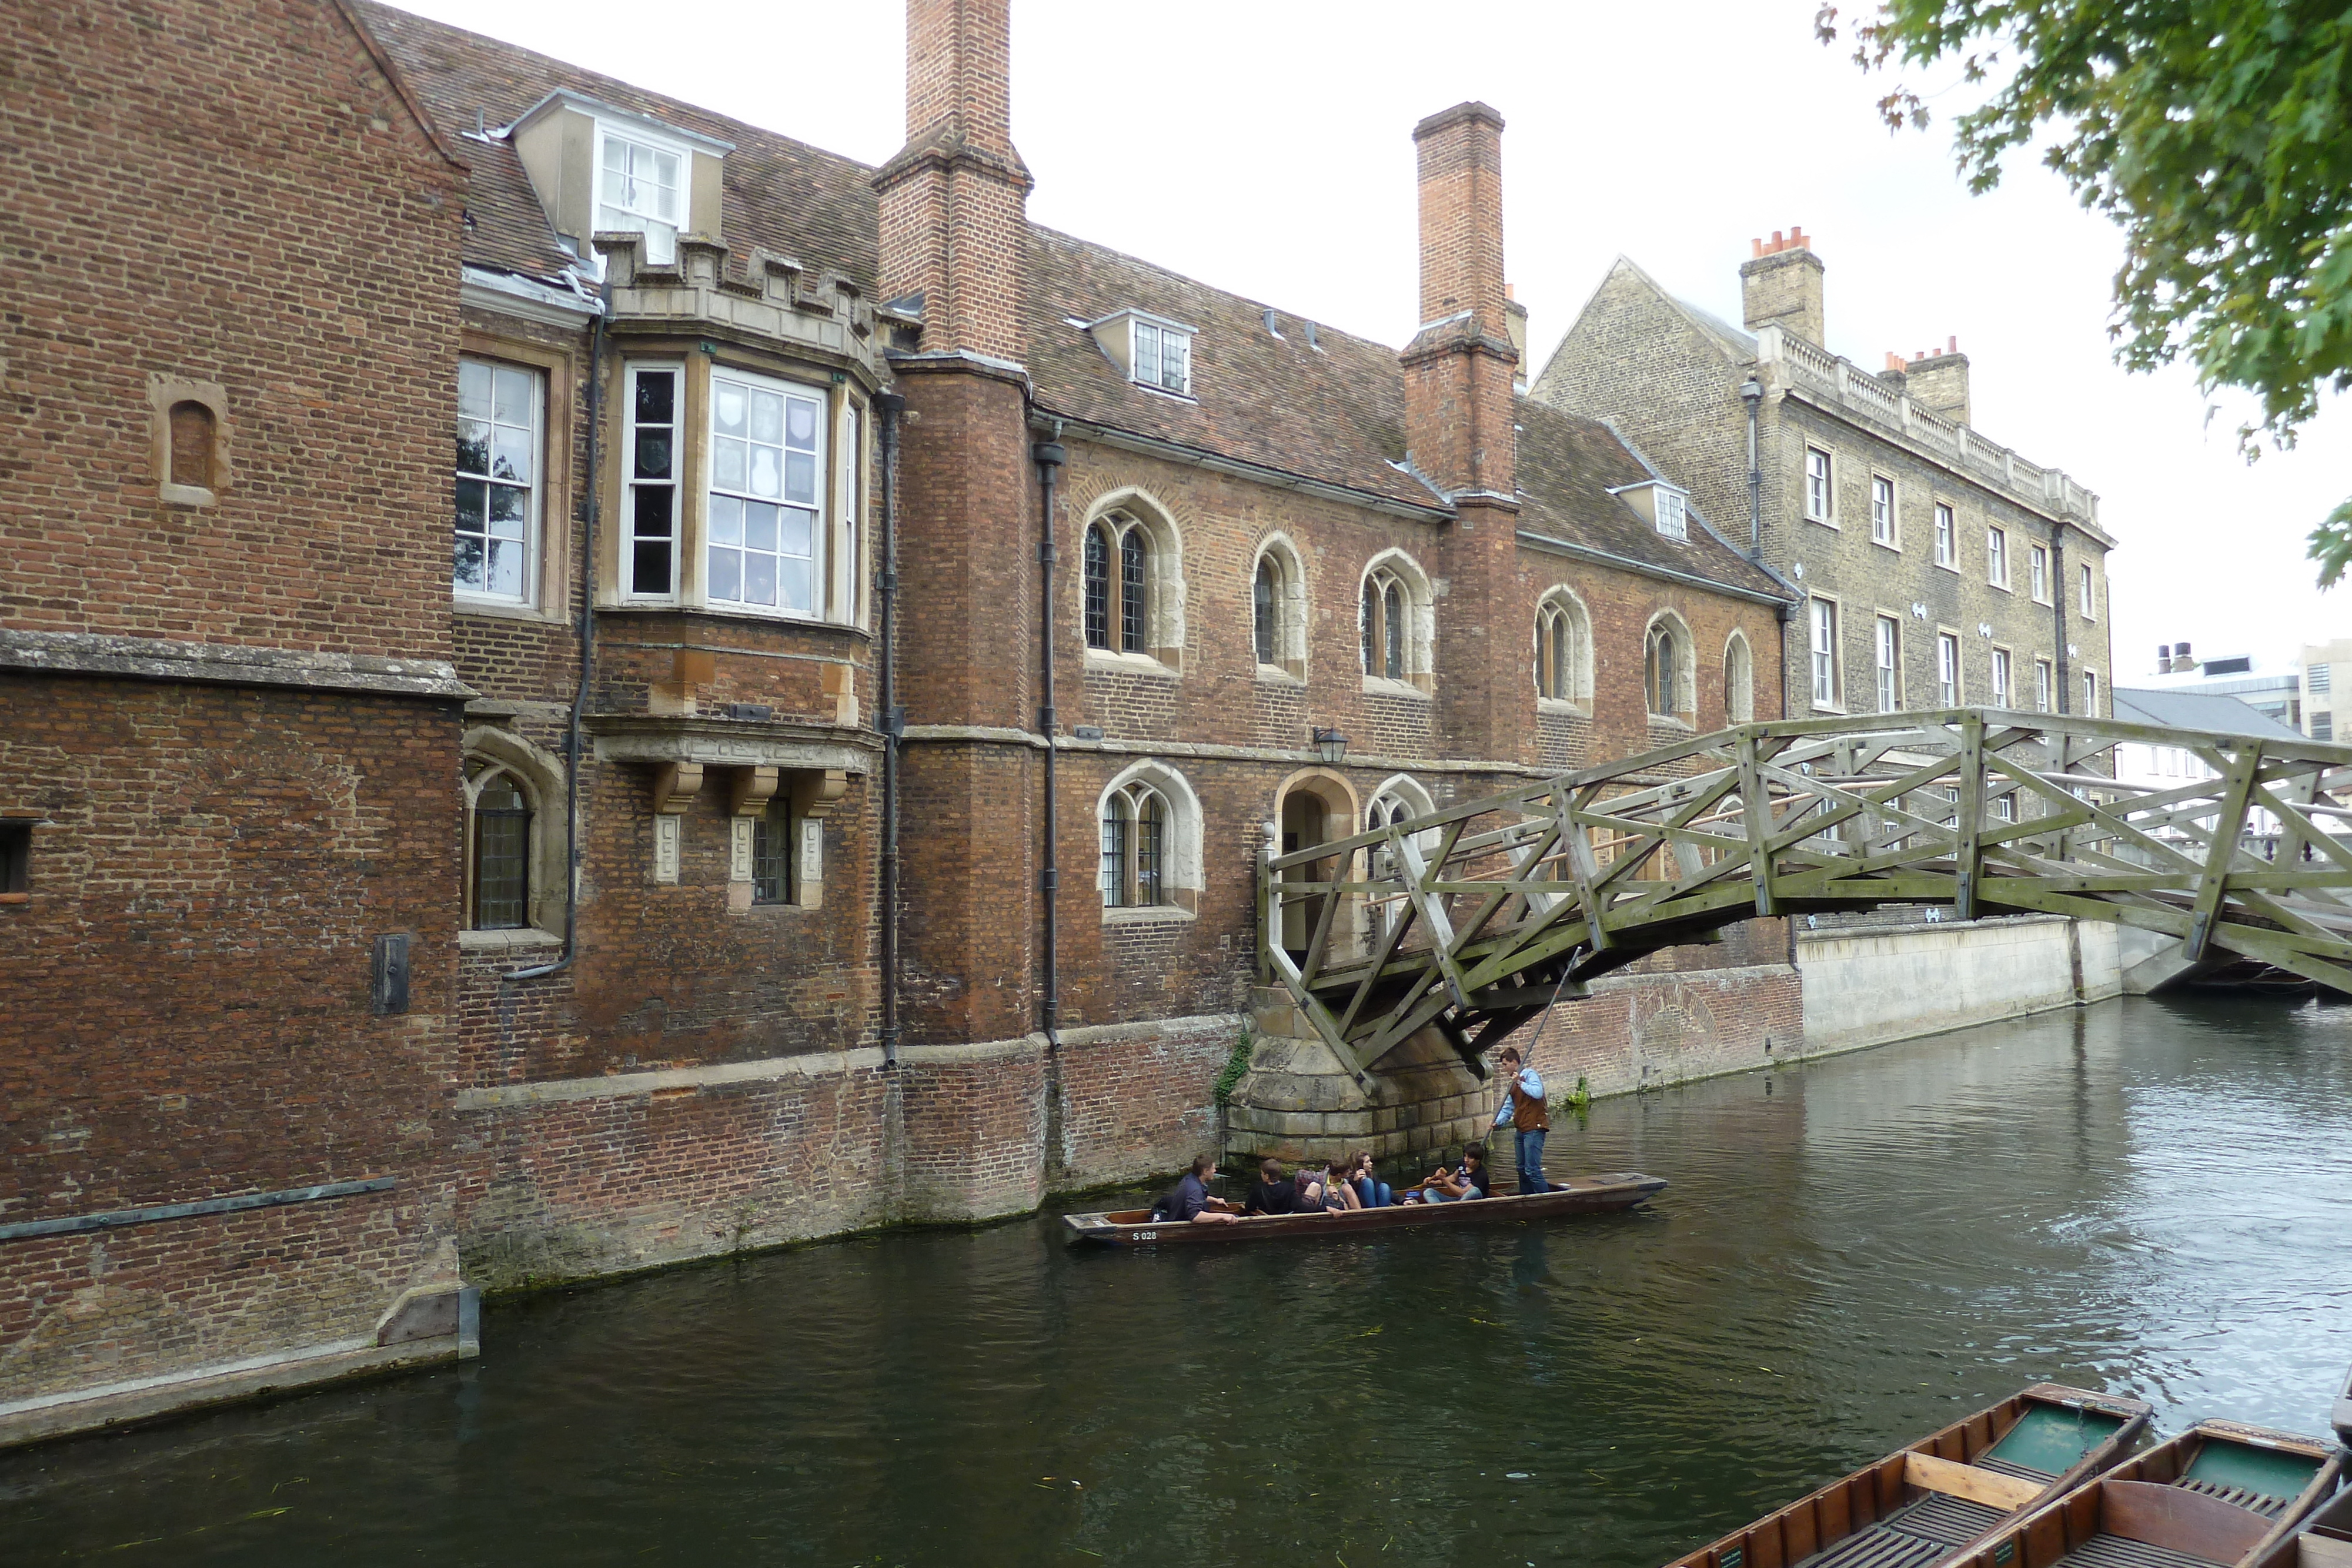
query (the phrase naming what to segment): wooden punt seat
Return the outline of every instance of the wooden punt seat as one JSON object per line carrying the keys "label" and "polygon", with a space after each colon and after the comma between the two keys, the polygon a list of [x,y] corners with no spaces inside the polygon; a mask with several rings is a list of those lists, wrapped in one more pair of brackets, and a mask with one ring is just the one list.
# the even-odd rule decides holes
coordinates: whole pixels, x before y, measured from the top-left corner
{"label": "wooden punt seat", "polygon": [[2051,1568],[2217,1568],[2216,1561],[2170,1548],[2102,1532],[2057,1560]]}
{"label": "wooden punt seat", "polygon": [[2227,1485],[2220,1482],[2198,1479],[2193,1474],[2174,1483],[2178,1489],[2216,1498],[2238,1507],[2271,1518],[2276,1518],[2292,1499],[2247,1487]]}
{"label": "wooden punt seat", "polygon": [[2008,1510],[1932,1490],[1920,1498],[1800,1563],[1794,1568],[1917,1568],[1938,1562],[2008,1517]]}

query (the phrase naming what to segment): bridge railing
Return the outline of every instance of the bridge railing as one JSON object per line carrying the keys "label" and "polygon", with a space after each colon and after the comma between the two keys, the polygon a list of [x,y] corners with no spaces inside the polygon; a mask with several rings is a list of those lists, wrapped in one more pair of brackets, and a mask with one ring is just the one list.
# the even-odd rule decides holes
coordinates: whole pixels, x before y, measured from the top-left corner
{"label": "bridge railing", "polygon": [[[1360,1075],[1420,1028],[1440,1027],[1469,1059],[1596,975],[1748,917],[1914,904],[1949,905],[1960,919],[1987,912],[2049,912],[2140,926],[2177,937],[2191,961],[2217,947],[2352,990],[2352,748],[1990,708],[1746,725],[1264,860],[1260,892],[1262,962]],[[2116,779],[2110,754],[2123,741],[2177,747],[2204,761],[2214,776],[2160,788]],[[2275,827],[2258,853],[2244,832],[2256,813]]]}

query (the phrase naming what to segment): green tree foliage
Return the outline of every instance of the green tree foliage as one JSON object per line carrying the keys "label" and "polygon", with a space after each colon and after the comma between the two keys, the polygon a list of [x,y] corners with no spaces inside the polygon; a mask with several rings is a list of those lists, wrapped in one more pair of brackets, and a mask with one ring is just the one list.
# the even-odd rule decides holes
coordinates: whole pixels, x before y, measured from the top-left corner
{"label": "green tree foliage", "polygon": [[[1987,100],[1956,118],[1957,159],[1973,191],[1995,185],[2006,153],[2051,135],[2043,161],[2065,178],[2086,206],[2113,217],[2126,232],[2126,256],[2116,278],[2117,361],[2137,371],[2186,359],[2206,390],[2240,387],[2259,398],[2263,419],[2239,433],[2250,458],[2261,435],[2285,448],[2317,410],[2321,390],[2352,387],[2352,6],[2340,0],[1883,0],[1851,25],[1857,62],[1871,70],[1958,62],[1969,81],[1996,83]],[[2352,565],[2352,499],[2346,500],[2310,536],[2322,587],[2332,586]],[[1891,126],[1927,124],[1925,101],[1899,82],[1879,105]],[[1822,5],[1815,26],[1825,43],[1842,36],[1838,7]]]}

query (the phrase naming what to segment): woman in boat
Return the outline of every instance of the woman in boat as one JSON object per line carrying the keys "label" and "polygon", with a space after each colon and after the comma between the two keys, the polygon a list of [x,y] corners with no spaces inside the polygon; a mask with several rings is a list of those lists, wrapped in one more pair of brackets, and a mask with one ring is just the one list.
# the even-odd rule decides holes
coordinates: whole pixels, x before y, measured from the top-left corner
{"label": "woman in boat", "polygon": [[1367,1208],[1389,1206],[1393,1200],[1392,1189],[1389,1184],[1379,1181],[1375,1174],[1373,1157],[1370,1151],[1360,1151],[1354,1155],[1349,1175],[1349,1184],[1360,1199],[1358,1207]]}

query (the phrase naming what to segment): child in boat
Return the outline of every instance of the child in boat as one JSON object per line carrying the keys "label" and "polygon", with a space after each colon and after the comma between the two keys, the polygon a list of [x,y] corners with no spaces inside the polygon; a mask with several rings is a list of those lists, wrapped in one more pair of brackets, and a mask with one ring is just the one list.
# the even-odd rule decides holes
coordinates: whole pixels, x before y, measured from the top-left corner
{"label": "child in boat", "polygon": [[1259,1170],[1260,1179],[1251,1189],[1244,1212],[1251,1215],[1275,1215],[1296,1213],[1298,1208],[1299,1189],[1284,1165],[1269,1156],[1262,1161]]}
{"label": "child in boat", "polygon": [[1350,1162],[1335,1156],[1326,1163],[1323,1181],[1324,1208],[1335,1212],[1360,1209],[1363,1207],[1358,1195],[1349,1180]]}
{"label": "child in boat", "polygon": [[1487,1197],[1490,1182],[1486,1167],[1486,1149],[1482,1143],[1472,1142],[1465,1146],[1461,1165],[1452,1169],[1442,1166],[1433,1171],[1420,1190],[1407,1196],[1406,1202],[1439,1203],[1479,1199]]}
{"label": "child in boat", "polygon": [[1375,1174],[1373,1157],[1370,1151],[1360,1151],[1354,1155],[1349,1175],[1349,1184],[1360,1200],[1358,1207],[1367,1208],[1389,1206],[1393,1200],[1392,1190],[1389,1184],[1379,1181]]}

